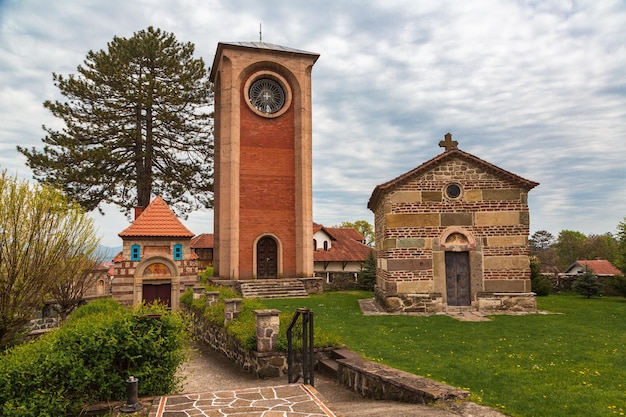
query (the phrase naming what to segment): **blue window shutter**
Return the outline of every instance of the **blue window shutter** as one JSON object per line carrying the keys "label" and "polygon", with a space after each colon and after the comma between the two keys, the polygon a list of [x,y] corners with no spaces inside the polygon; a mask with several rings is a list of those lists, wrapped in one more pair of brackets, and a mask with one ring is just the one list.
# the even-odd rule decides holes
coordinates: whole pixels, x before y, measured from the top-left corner
{"label": "blue window shutter", "polygon": [[140,246],[137,244],[135,244],[131,246],[131,259],[132,261],[136,261],[140,260]]}
{"label": "blue window shutter", "polygon": [[174,260],[182,260],[182,246],[181,244],[178,244],[174,245],[174,251],[173,256]]}

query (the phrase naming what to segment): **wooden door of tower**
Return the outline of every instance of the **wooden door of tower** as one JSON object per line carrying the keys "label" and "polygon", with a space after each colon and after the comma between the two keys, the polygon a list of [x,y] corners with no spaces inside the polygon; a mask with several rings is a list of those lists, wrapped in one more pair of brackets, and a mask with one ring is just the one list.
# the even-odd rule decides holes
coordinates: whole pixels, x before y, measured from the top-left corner
{"label": "wooden door of tower", "polygon": [[447,304],[451,306],[471,306],[470,283],[469,252],[445,252],[446,280]]}
{"label": "wooden door of tower", "polygon": [[163,284],[143,284],[142,289],[144,302],[147,304],[151,303],[157,300],[171,308],[171,283],[165,283]]}
{"label": "wooden door of tower", "polygon": [[257,241],[257,279],[277,278],[277,243],[272,237],[266,236]]}

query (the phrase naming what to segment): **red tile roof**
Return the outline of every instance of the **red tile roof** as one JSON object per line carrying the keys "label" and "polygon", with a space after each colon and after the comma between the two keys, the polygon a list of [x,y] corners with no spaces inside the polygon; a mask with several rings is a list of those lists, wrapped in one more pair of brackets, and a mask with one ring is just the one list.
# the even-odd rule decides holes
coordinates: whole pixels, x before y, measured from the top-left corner
{"label": "red tile roof", "polygon": [[323,230],[331,237],[332,242],[328,251],[318,250],[314,252],[314,262],[361,262],[366,260],[373,248],[362,243],[358,240],[365,240],[359,232],[352,228],[327,228],[322,226],[316,230]]}
{"label": "red tile roof", "polygon": [[199,249],[214,248],[214,234],[203,233],[199,235],[192,238],[190,245],[192,249]]}
{"label": "red tile roof", "polygon": [[195,235],[185,227],[163,199],[157,196],[135,220],[130,226],[117,235],[121,237],[187,237],[191,238]]}
{"label": "red tile roof", "polygon": [[583,267],[587,267],[593,274],[598,275],[622,275],[622,272],[611,264],[608,260],[579,260],[574,263],[574,265],[577,264]]}

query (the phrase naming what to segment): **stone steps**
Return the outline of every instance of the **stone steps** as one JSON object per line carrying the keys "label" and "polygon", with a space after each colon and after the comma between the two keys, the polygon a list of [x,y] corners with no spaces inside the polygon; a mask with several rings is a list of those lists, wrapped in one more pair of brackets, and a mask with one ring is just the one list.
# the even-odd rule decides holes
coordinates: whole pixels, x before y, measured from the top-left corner
{"label": "stone steps", "polygon": [[244,298],[288,298],[307,297],[308,294],[304,285],[300,280],[294,279],[278,279],[274,280],[258,280],[245,282],[241,284],[241,293]]}
{"label": "stone steps", "polygon": [[362,360],[362,358],[356,353],[348,349],[341,348],[339,349],[335,349],[330,352],[329,358],[323,359],[318,360],[317,365],[317,370],[322,373],[334,379],[338,379],[339,364],[338,360],[343,359],[347,359]]}

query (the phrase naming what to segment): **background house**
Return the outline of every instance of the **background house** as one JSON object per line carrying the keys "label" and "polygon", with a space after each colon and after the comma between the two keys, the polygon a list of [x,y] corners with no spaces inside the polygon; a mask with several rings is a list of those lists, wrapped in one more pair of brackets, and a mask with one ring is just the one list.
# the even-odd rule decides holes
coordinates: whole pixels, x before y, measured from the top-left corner
{"label": "background house", "polygon": [[623,275],[621,271],[612,265],[608,260],[602,259],[598,259],[594,260],[578,260],[571,264],[563,274],[570,276],[584,273],[587,269],[595,275],[599,277],[612,277],[616,275]]}
{"label": "background house", "polygon": [[214,234],[203,233],[198,235],[191,239],[190,248],[195,252],[198,257],[198,268],[200,272],[204,271],[208,267],[213,267]]}
{"label": "background house", "polygon": [[313,229],[314,267],[315,276],[325,278],[327,284],[331,286],[345,286],[356,282],[358,274],[373,248],[365,244],[365,238],[356,230],[352,228],[335,228],[314,224]]}
{"label": "background house", "polygon": [[[356,283],[357,276],[363,265],[373,248],[365,244],[365,239],[363,235],[353,228],[333,228],[313,223],[313,246],[314,270],[315,276],[324,278],[328,287],[347,286]],[[199,271],[211,265],[213,250],[213,234],[203,233],[191,239],[191,248],[198,256]]]}

